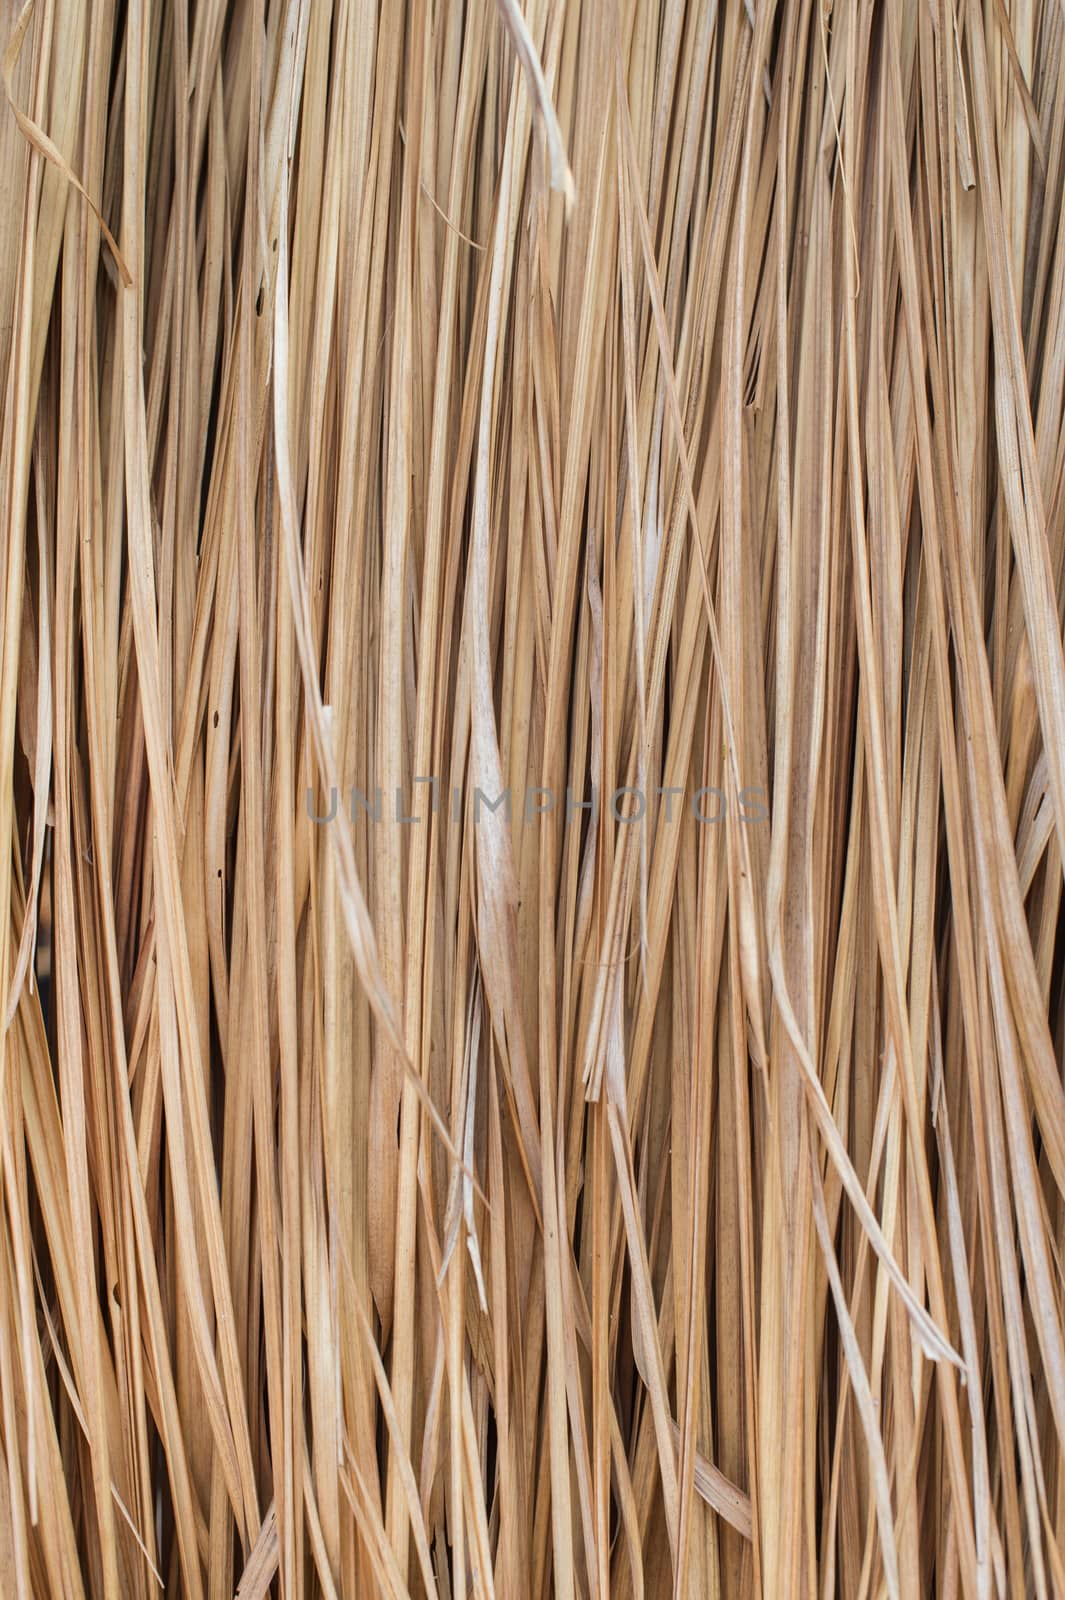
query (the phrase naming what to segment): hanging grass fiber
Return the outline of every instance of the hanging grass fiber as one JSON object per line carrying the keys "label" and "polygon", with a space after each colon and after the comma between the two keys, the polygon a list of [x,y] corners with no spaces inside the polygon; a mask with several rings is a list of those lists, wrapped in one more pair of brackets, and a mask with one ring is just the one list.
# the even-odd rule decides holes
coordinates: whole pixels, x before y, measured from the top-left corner
{"label": "hanging grass fiber", "polygon": [[1048,1600],[1065,1595],[1065,655],[1065,5],[1045,0],[0,0],[0,1598],[447,1600]]}

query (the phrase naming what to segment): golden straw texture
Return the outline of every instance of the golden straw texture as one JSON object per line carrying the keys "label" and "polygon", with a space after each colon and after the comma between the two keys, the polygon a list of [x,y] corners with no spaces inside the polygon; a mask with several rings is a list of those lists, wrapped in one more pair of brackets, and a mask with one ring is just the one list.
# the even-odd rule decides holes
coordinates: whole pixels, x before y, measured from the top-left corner
{"label": "golden straw texture", "polygon": [[1065,1594],[1065,960],[1061,935],[1065,815],[1065,9],[1060,0],[19,0],[0,4],[0,1208],[0,1597],[676,1600],[1044,1600]]}

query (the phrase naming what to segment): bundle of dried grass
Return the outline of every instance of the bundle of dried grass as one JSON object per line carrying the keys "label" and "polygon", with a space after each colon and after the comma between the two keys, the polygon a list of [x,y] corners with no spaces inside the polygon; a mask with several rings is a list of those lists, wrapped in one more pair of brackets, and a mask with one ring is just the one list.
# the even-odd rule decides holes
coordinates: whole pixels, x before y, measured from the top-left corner
{"label": "bundle of dried grass", "polygon": [[4,1596],[685,1597],[1043,1596],[1065,1593],[1065,1116],[1061,910],[1065,807],[1065,231],[1065,9],[1057,2],[506,0],[1,0],[6,101],[0,133],[0,880],[0,1591]]}

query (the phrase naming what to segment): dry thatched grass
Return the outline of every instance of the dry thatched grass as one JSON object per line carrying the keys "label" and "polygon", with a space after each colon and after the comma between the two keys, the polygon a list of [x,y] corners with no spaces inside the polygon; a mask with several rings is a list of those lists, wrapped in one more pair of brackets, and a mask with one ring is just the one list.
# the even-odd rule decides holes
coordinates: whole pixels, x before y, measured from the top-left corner
{"label": "dry thatched grass", "polygon": [[13,1596],[655,1597],[1047,1596],[1065,1594],[1065,963],[1059,941],[1065,842],[1065,229],[1065,6],[1045,0],[29,0],[0,0],[5,98],[0,140],[0,905],[0,1595]]}

